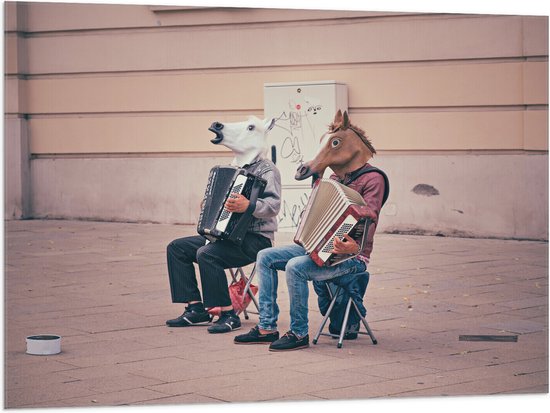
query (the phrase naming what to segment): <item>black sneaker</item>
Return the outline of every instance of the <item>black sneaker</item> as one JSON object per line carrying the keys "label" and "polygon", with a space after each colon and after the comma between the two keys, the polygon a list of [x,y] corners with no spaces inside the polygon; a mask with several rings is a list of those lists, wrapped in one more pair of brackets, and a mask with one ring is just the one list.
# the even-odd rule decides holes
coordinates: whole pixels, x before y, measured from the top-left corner
{"label": "black sneaker", "polygon": [[292,331],[288,331],[285,335],[276,341],[272,343],[269,347],[269,351],[283,351],[296,350],[309,347],[309,334],[299,339]]}
{"label": "black sneaker", "polygon": [[239,317],[234,313],[222,313],[220,317],[212,325],[208,327],[207,331],[214,334],[219,333],[225,333],[233,331],[241,328],[241,322]]}
{"label": "black sneaker", "polygon": [[166,325],[170,327],[181,327],[201,325],[205,325],[211,323],[212,317],[203,307],[202,311],[201,311],[194,307],[187,306],[184,313],[175,319],[171,319],[166,321]]}
{"label": "black sneaker", "polygon": [[235,344],[269,344],[279,339],[279,332],[275,331],[271,333],[265,334],[261,334],[257,325],[251,329],[249,333],[237,336],[233,339]]}

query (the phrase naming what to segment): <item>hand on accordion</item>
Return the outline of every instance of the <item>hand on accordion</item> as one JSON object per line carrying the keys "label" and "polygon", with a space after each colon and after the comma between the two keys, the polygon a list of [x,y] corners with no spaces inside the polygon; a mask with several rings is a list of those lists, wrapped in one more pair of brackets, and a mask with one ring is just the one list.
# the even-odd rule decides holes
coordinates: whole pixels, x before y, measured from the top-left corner
{"label": "hand on accordion", "polygon": [[343,238],[334,237],[334,244],[333,242],[334,247],[331,253],[338,254],[357,254],[359,251],[359,245],[346,233]]}
{"label": "hand on accordion", "polygon": [[232,194],[227,200],[224,206],[229,212],[236,213],[242,213],[246,211],[250,203],[250,202],[247,198],[240,194]]}

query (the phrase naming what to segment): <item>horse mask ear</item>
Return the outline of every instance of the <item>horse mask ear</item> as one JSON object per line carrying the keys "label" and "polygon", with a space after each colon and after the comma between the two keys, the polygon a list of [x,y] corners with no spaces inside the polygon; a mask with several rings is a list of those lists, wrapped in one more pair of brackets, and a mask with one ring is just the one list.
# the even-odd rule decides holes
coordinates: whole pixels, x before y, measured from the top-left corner
{"label": "horse mask ear", "polygon": [[349,117],[347,111],[344,111],[343,118],[342,127],[341,125],[342,130],[345,130],[349,128],[350,124],[350,122]]}
{"label": "horse mask ear", "polygon": [[272,119],[267,119],[264,125],[265,129],[265,132],[267,132],[271,130],[275,125],[275,118],[270,118]]}
{"label": "horse mask ear", "polygon": [[349,128],[350,126],[350,122],[349,117],[347,111],[346,111],[342,114],[341,110],[339,109],[336,114],[333,122],[330,126],[329,129],[333,130],[333,131],[337,129],[345,130]]}
{"label": "horse mask ear", "polygon": [[336,114],[334,118],[333,124],[336,126],[340,125],[341,124],[343,119],[342,117],[342,113],[340,109],[339,109]]}

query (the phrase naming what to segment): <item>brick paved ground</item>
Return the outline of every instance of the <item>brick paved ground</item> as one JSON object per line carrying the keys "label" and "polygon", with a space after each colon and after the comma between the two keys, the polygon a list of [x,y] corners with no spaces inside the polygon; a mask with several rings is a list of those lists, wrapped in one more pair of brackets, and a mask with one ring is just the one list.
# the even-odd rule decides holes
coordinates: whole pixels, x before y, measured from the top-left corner
{"label": "brick paved ground", "polygon": [[[231,343],[235,333],[212,336],[203,327],[167,328],[164,321],[183,312],[182,305],[171,304],[165,264],[165,245],[174,238],[195,233],[192,226],[34,220],[5,222],[5,407],[103,406],[262,401],[392,398],[422,396],[548,393],[548,243],[536,242],[393,235],[378,234],[370,270],[371,280],[366,297],[369,322],[380,342],[375,347],[365,335],[337,350],[334,340],[323,336],[317,345],[304,350],[286,353],[270,353],[265,346],[237,346]],[[25,336],[52,332],[62,336],[62,353],[52,356],[26,355]],[[481,342],[459,341],[459,335],[518,335],[518,342]],[[288,328],[288,301],[285,281],[280,284],[281,330]],[[310,299],[310,325],[315,330],[321,319],[314,300]],[[243,321],[243,332],[253,326],[258,316]],[[278,234],[277,244],[290,242],[291,234]]]}

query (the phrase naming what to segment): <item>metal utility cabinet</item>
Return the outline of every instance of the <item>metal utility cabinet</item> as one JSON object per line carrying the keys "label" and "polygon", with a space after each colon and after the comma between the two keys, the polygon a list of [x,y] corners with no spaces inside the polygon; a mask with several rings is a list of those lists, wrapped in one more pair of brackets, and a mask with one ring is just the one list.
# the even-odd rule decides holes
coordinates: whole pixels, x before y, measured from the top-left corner
{"label": "metal utility cabinet", "polygon": [[[294,179],[296,170],[301,163],[311,160],[318,151],[320,138],[328,130],[328,126],[332,121],[337,110],[347,110],[347,85],[333,81],[314,81],[294,83],[264,83],[264,116],[276,118],[275,126],[268,136],[268,144],[276,146],[276,162],[281,173],[282,183],[282,202],[279,217],[279,231],[292,232],[296,229],[301,212],[305,206],[310,192],[311,180],[299,181]],[[332,172],[328,169],[325,176]]]}

